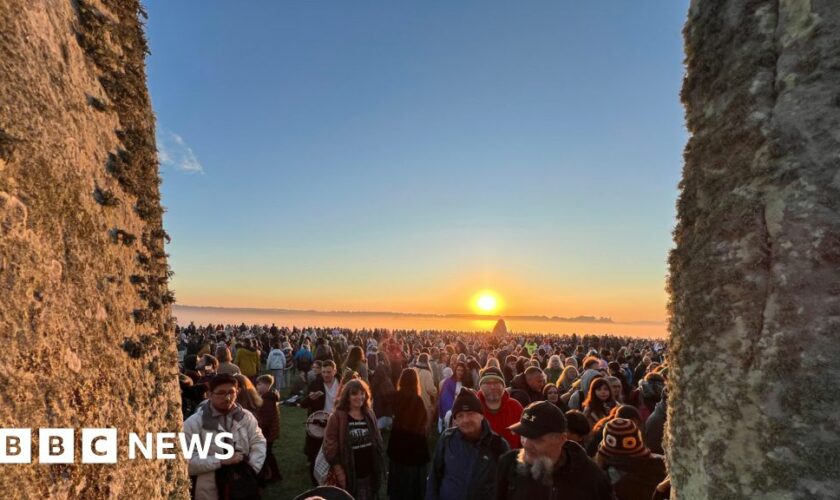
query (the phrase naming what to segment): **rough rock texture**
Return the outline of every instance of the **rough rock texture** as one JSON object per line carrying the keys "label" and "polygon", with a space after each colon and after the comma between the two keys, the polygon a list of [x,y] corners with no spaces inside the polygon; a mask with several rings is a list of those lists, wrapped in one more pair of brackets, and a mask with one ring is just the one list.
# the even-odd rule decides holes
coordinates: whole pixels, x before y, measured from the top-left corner
{"label": "rough rock texture", "polygon": [[0,467],[0,489],[12,497],[135,498],[183,497],[187,495],[186,469],[181,461],[126,460],[127,432],[178,431],[181,427],[176,355],[169,308],[173,296],[167,291],[168,270],[164,248],[153,117],[145,82],[145,47],[138,0],[3,0],[0,4],[0,336],[5,357],[0,365],[0,427],[36,428],[33,461],[37,462],[37,429],[49,427],[116,427],[120,434],[120,462],[116,465],[82,465],[79,458],[80,432],[76,433],[76,463],[69,465],[8,465]]}
{"label": "rough rock texture", "polygon": [[840,2],[829,0],[693,0],[685,30],[687,72],[682,93],[690,136],[686,149],[669,279],[673,364],[667,448],[675,498],[835,498],[840,488],[840,213]]}

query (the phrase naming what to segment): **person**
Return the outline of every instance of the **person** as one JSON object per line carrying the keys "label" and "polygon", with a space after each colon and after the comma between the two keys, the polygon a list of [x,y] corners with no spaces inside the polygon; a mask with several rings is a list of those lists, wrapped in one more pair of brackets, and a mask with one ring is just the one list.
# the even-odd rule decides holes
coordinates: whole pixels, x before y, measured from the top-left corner
{"label": "person", "polygon": [[605,377],[611,389],[612,397],[618,404],[624,403],[624,397],[622,391],[622,385],[620,380],[617,376],[609,376]]}
{"label": "person", "polygon": [[438,417],[440,421],[444,421],[446,415],[451,409],[456,396],[464,386],[464,378],[468,367],[462,362],[458,362],[455,367],[453,374],[442,381],[440,391],[440,395],[438,405]]}
{"label": "person", "polygon": [[245,409],[256,415],[263,402],[262,398],[254,385],[249,378],[242,374],[237,374],[233,376],[237,381],[239,389],[237,397],[238,399],[238,403]]}
{"label": "person", "polygon": [[[556,384],[561,394],[565,394],[571,390],[573,384],[578,377],[578,372],[576,367],[569,364],[564,369],[561,375],[556,382]],[[567,358],[567,362],[571,360],[575,358]]]}
{"label": "person", "polygon": [[433,376],[430,370],[429,361],[429,355],[426,353],[421,353],[415,366],[418,373],[418,377],[421,388],[421,394],[428,416],[427,421],[427,425],[431,426],[432,422],[436,421],[433,416],[436,414],[436,406],[438,394],[437,388],[434,383]]}
{"label": "person", "polygon": [[380,431],[391,427],[393,419],[393,400],[395,388],[390,375],[390,367],[387,358],[384,353],[376,353],[376,368],[373,372],[372,380],[373,404],[373,408],[374,412],[377,417],[377,424]]}
{"label": "person", "polygon": [[322,337],[317,339],[316,344],[314,355],[314,360],[321,361],[331,360],[336,361],[331,347],[325,338]]}
{"label": "person", "polygon": [[383,445],[374,414],[370,407],[371,396],[367,384],[361,379],[352,379],[344,385],[335,410],[330,416],[326,428],[323,443],[324,457],[331,467],[331,474],[334,478],[336,485],[346,490],[357,500],[371,500],[377,497],[383,471],[382,455]]}
{"label": "person", "polygon": [[[220,497],[217,485],[217,472],[237,468],[239,464],[245,463],[252,469],[254,478],[262,468],[266,455],[266,440],[261,431],[254,415],[237,404],[238,385],[235,378],[228,374],[218,374],[209,381],[209,398],[197,408],[196,412],[184,422],[184,432],[187,442],[191,442],[195,434],[202,443],[210,441],[209,452],[203,459],[197,452],[193,454],[188,462],[189,476],[196,476],[194,496],[195,500],[216,500]],[[234,452],[230,458],[221,460],[215,457],[223,454],[227,451],[219,447],[212,435],[222,432],[232,433]],[[238,486],[222,483],[222,488]],[[221,474],[223,478],[229,476]]]}
{"label": "person", "polygon": [[660,401],[656,403],[654,411],[650,415],[644,425],[644,429],[643,436],[646,444],[653,453],[660,454],[664,454],[663,443],[664,430],[667,419],[668,388],[663,389]]}
{"label": "person", "polygon": [[616,406],[616,403],[612,396],[612,391],[607,379],[600,377],[594,380],[590,385],[588,395],[583,404],[583,413],[589,419],[590,423],[594,428],[598,421],[607,416],[612,408]]}
{"label": "person", "polygon": [[591,424],[584,414],[577,410],[570,410],[564,413],[567,421],[567,432],[566,432],[568,440],[576,442],[583,447],[585,443],[589,441],[589,437],[592,430]]}
{"label": "person", "polygon": [[579,444],[567,439],[567,429],[566,418],[561,410],[545,400],[531,404],[524,409],[520,422],[511,426],[511,430],[521,436],[523,448],[506,453],[499,462],[497,478],[496,500],[528,500],[561,498],[565,500],[613,500],[613,490],[606,474],[586,454]]}
{"label": "person", "polygon": [[[322,362],[321,374],[314,381],[310,383],[300,403],[301,406],[307,409],[307,414],[311,415],[317,411],[325,411],[329,414],[333,411],[340,383],[336,378],[336,366],[332,360]],[[309,463],[310,477],[313,487],[319,484],[314,476],[314,463],[322,444],[323,439],[316,438],[307,434],[305,438],[304,451]]]}
{"label": "person", "polygon": [[510,431],[509,427],[519,421],[523,410],[522,406],[517,400],[512,398],[504,388],[504,376],[500,369],[492,367],[487,367],[480,372],[479,382],[480,390],[477,395],[482,405],[484,417],[488,422],[492,430],[504,438],[512,449],[521,447],[520,439],[518,435]]}
{"label": "person", "polygon": [[286,356],[285,353],[281,347],[281,343],[279,340],[275,340],[272,345],[272,348],[268,355],[266,366],[274,378],[275,384],[275,389],[282,391],[285,387]]}
{"label": "person", "polygon": [[510,392],[511,396],[519,401],[524,407],[533,402],[543,400],[543,389],[546,383],[546,378],[544,372],[538,367],[534,366],[530,366],[512,380],[510,387]]}
{"label": "person", "polygon": [[277,390],[273,389],[275,385],[274,377],[268,373],[257,378],[256,388],[262,399],[263,404],[258,409],[255,414],[260,428],[267,441],[267,451],[265,464],[260,474],[261,479],[266,482],[279,481],[282,477],[275,457],[273,453],[273,443],[279,438],[279,424],[280,420],[279,409],[280,396]]}
{"label": "person", "polygon": [[507,442],[492,430],[483,415],[483,407],[475,392],[465,387],[455,399],[452,410],[452,416],[455,426],[445,430],[438,440],[434,454],[432,468],[427,479],[426,500],[447,500],[451,499],[484,500],[492,497],[494,491],[496,467],[499,458],[510,449]]}
{"label": "person", "polygon": [[312,366],[314,359],[309,347],[308,343],[304,342],[299,349],[293,356],[294,365],[300,376],[303,381],[307,383],[307,375]]}
{"label": "person", "polygon": [[425,496],[427,465],[430,459],[428,447],[428,438],[425,408],[420,395],[420,388],[416,371],[410,368],[402,370],[394,400],[394,412],[393,429],[389,439],[387,451],[389,459],[388,494],[391,499],[422,500]]}
{"label": "person", "polygon": [[259,372],[260,364],[260,352],[256,349],[254,339],[247,339],[247,341],[237,349],[234,362],[239,368],[242,374],[253,380]]}
{"label": "person", "polygon": [[[589,439],[585,442],[584,447],[590,457],[595,457],[603,438],[603,432],[607,424],[612,420],[616,418],[622,418],[630,420],[636,425],[639,430],[643,428],[638,410],[634,407],[630,405],[617,405],[609,412],[608,416],[598,421],[592,428],[592,434]],[[642,438],[644,443],[644,434]]]}
{"label": "person", "polygon": [[551,383],[547,383],[543,389],[543,396],[544,400],[548,401],[557,406],[565,413],[568,409],[567,405],[564,403],[560,397],[560,392],[558,388],[555,384]]}
{"label": "person", "polygon": [[358,373],[359,378],[368,383],[368,370],[365,356],[363,350],[358,346],[353,346],[348,353],[344,365],[344,376],[349,371]]}
{"label": "person", "polygon": [[603,377],[603,373],[598,370],[599,364],[599,359],[588,355],[583,361],[584,369],[578,380],[580,382],[576,390],[572,392],[567,403],[570,409],[582,410],[584,401],[589,392],[590,385],[595,378]]}
{"label": "person", "polygon": [[564,369],[561,359],[559,355],[553,354],[555,355],[550,356],[547,365],[545,372],[547,383],[552,384],[556,384]]}
{"label": "person", "polygon": [[665,385],[665,379],[661,374],[652,372],[645,375],[643,379],[639,381],[638,388],[631,392],[631,396],[628,402],[638,408],[643,422],[645,422],[654,410],[656,405],[660,401]]}
{"label": "person", "polygon": [[607,423],[603,432],[603,439],[598,449],[596,462],[607,472],[618,500],[647,500],[651,499],[658,485],[666,476],[664,457],[654,454],[645,446],[639,429],[631,419],[615,418]]}
{"label": "person", "polygon": [[226,345],[221,345],[215,349],[215,356],[219,362],[217,373],[224,373],[234,375],[241,373],[240,368],[231,362],[232,358],[230,350]]}

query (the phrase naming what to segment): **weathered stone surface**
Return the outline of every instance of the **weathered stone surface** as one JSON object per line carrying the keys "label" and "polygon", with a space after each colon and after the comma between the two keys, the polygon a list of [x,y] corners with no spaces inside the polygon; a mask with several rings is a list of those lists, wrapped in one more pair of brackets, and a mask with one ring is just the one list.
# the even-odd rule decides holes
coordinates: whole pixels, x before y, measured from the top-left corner
{"label": "weathered stone surface", "polygon": [[690,138],[687,145],[669,277],[672,345],[671,397],[667,445],[675,498],[836,498],[840,485],[840,259],[840,3],[833,0],[693,0],[685,30],[687,74],[682,92]]}
{"label": "weathered stone surface", "polygon": [[[77,432],[77,463],[69,465],[17,465],[0,467],[0,489],[12,497],[99,498],[159,498],[187,496],[186,469],[181,461],[126,460],[127,432],[179,431],[181,425],[176,352],[169,317],[168,271],[164,249],[153,117],[146,87],[144,63],[146,48],[137,0],[3,0],[0,4],[0,333],[5,357],[0,369],[0,427],[35,428],[34,459],[37,463],[37,429],[51,427],[116,427],[120,433],[120,462],[116,465],[81,465]],[[132,275],[145,277],[141,284],[130,281]]]}

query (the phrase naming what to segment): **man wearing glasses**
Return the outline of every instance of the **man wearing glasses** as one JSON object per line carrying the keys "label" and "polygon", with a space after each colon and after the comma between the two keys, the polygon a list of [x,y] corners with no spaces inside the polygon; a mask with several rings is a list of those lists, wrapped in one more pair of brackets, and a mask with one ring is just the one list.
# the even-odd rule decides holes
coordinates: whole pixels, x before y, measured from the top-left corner
{"label": "man wearing glasses", "polygon": [[[230,374],[218,374],[209,381],[209,399],[199,405],[195,413],[184,422],[184,433],[188,443],[194,434],[198,434],[202,444],[209,437],[211,443],[209,452],[204,459],[194,453],[189,461],[188,468],[190,476],[196,476],[195,487],[195,500],[215,500],[219,498],[216,481],[216,471],[225,466],[232,466],[244,462],[250,466],[256,475],[262,467],[266,454],[266,440],[259,428],[257,421],[254,415],[236,403],[238,388],[236,379]],[[233,436],[234,455],[226,460],[217,459],[216,454],[224,454],[226,450],[218,446],[212,436],[221,432],[230,432]]]}

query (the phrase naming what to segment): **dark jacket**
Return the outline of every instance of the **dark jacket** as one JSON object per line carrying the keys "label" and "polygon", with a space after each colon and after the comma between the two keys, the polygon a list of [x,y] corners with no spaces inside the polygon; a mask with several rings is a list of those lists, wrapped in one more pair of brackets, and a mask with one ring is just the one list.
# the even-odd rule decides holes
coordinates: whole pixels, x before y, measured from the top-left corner
{"label": "dark jacket", "polygon": [[612,484],[618,500],[647,500],[651,499],[657,485],[664,480],[667,474],[664,459],[661,455],[652,454],[647,457],[630,458],[626,457],[609,457],[604,464],[604,468]]}
{"label": "dark jacket", "polygon": [[541,391],[533,391],[527,383],[525,374],[521,373],[513,378],[512,383],[511,381],[509,392],[511,396],[522,404],[523,408],[528,406],[530,403],[543,400],[544,398]]}
{"label": "dark jacket", "polygon": [[396,392],[394,399],[394,419],[387,450],[389,458],[394,462],[404,465],[420,465],[428,463],[430,459],[426,432],[427,426],[427,415],[422,399],[418,395],[405,392]]}
{"label": "dark jacket", "polygon": [[547,485],[540,479],[535,479],[526,471],[516,468],[520,459],[520,450],[513,450],[505,454],[500,460],[497,476],[497,500],[614,500],[613,489],[606,474],[591,460],[577,443],[567,441],[563,447],[566,462],[553,472],[551,484]]}
{"label": "dark jacket", "polygon": [[478,441],[474,443],[466,440],[456,427],[445,430],[438,440],[431,470],[428,477],[426,495],[426,500],[447,500],[451,499],[466,500],[486,500],[491,498],[495,490],[496,468],[499,458],[510,449],[506,441],[491,430],[486,418],[482,423],[482,431]]}
{"label": "dark jacket", "polygon": [[662,444],[665,424],[667,415],[666,416],[667,409],[665,401],[663,400],[656,404],[655,408],[645,423],[644,440],[646,445],[653,453],[660,454],[664,452]]}
{"label": "dark jacket", "polygon": [[263,403],[255,413],[260,428],[268,442],[273,442],[279,437],[279,424],[280,420],[279,413],[279,404],[280,394],[275,390],[269,390],[266,394],[262,395]]}
{"label": "dark jacket", "polygon": [[378,418],[385,417],[390,417],[394,414],[393,404],[393,400],[395,392],[395,388],[386,365],[384,365],[374,372],[371,387],[374,412]]}

